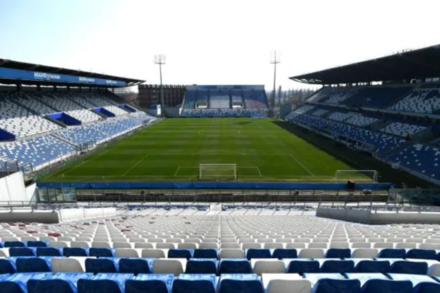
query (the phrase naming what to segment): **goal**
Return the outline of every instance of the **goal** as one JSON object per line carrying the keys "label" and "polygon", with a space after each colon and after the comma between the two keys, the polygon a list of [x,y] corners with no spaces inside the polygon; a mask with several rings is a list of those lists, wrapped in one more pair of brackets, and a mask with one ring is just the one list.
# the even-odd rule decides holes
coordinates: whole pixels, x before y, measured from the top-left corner
{"label": "goal", "polygon": [[378,182],[378,172],[375,170],[337,170],[335,174],[335,178],[334,178],[336,182],[344,182],[349,180],[352,181],[370,182],[374,182],[374,183]]}
{"label": "goal", "polygon": [[202,180],[215,180],[219,179],[226,180],[236,180],[237,178],[237,168],[236,164],[200,164],[199,167],[199,179]]}

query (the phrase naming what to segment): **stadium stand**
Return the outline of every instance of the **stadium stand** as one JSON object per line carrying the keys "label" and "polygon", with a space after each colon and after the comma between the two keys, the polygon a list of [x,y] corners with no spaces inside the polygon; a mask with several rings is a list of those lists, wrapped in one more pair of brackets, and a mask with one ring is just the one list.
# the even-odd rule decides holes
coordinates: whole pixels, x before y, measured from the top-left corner
{"label": "stadium stand", "polygon": [[269,113],[269,109],[266,94],[264,90],[264,86],[189,86],[186,90],[183,104],[181,110],[181,117],[188,117],[267,117]]}
{"label": "stadium stand", "polygon": [[[227,213],[218,215],[182,216],[178,210],[174,216],[164,216],[166,211],[144,209],[140,211],[124,211],[116,217],[55,225],[12,223],[2,223],[0,234],[2,243],[0,265],[0,290],[18,290],[12,292],[100,292],[104,290],[111,292],[245,292],[275,293],[280,292],[306,293],[317,292],[406,292],[438,292],[440,285],[439,273],[440,267],[438,250],[440,244],[438,232],[429,225],[410,226],[406,225],[380,225],[376,226],[348,223],[314,217],[271,215],[231,215]],[[427,291],[417,291],[425,285]],[[238,248],[229,248],[233,243]],[[185,223],[190,220],[191,226]]]}

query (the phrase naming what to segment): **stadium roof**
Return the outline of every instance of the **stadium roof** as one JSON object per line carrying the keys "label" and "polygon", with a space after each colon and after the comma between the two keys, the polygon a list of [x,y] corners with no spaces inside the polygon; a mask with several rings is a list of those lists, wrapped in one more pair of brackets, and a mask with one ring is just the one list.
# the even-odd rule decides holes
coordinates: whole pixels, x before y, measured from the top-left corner
{"label": "stadium roof", "polygon": [[440,77],[440,45],[435,45],[430,47],[409,51],[361,62],[310,73],[296,76],[289,78],[295,81],[311,84],[344,84],[364,82],[404,80],[420,79]]}
{"label": "stadium roof", "polygon": [[[116,76],[96,73],[78,70],[34,64],[10,60],[0,58],[0,69],[11,69],[21,71],[18,73],[27,73],[32,72],[45,73],[65,77],[80,77],[86,81],[89,79],[89,82],[80,82],[80,78],[77,83],[73,80],[67,81],[63,78],[56,80],[44,78],[37,80],[34,78],[10,78],[5,74],[0,76],[0,83],[11,84],[19,83],[29,85],[56,85],[65,86],[70,85],[81,86],[94,85],[90,80],[93,79],[105,81],[116,81],[125,83],[125,86],[131,86],[146,82],[143,80],[135,79]],[[95,85],[108,87],[117,87],[122,85],[109,82],[106,84],[101,84],[95,83]]]}

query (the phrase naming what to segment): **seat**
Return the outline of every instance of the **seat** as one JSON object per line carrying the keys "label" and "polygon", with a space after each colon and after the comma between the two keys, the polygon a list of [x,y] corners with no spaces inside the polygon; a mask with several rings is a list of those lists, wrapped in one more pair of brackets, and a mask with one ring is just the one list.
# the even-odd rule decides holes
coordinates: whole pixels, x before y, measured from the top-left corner
{"label": "seat", "polygon": [[112,247],[116,249],[121,248],[133,248],[131,243],[125,242],[113,242]]}
{"label": "seat", "polygon": [[278,248],[274,250],[272,256],[274,258],[282,259],[287,258],[285,259],[293,258],[297,258],[297,250],[295,249],[290,249]]}
{"label": "seat", "polygon": [[385,273],[389,272],[390,268],[390,263],[389,261],[371,260],[364,260],[357,263],[355,268],[355,272],[360,273]]}
{"label": "seat", "polygon": [[325,255],[325,258],[350,258],[351,256],[351,250],[347,248],[332,248],[328,249]]}
{"label": "seat", "polygon": [[125,282],[128,280],[133,278],[133,274],[101,273],[103,274],[98,274],[89,279],[79,279],[77,283],[78,287],[78,293],[91,293],[95,292],[97,293],[101,292],[112,293],[125,293]]}
{"label": "seat", "polygon": [[402,259],[406,257],[406,253],[405,249],[391,249],[385,248],[387,249],[383,249],[378,253],[377,258],[397,258]]}
{"label": "seat", "polygon": [[235,275],[230,275],[220,276],[219,287],[218,293],[233,293],[237,292],[244,293],[264,293],[264,289],[261,281],[258,276],[253,274],[245,275],[239,275],[241,274]]}
{"label": "seat", "polygon": [[52,270],[54,273],[61,272],[85,272],[85,262],[86,258],[82,257],[71,257],[67,258],[52,258],[51,261]]}
{"label": "seat", "polygon": [[361,285],[359,280],[345,280],[325,279],[326,278],[318,280],[318,281],[314,287],[313,290],[314,293],[332,293],[336,292],[351,293],[360,293],[361,291]]}
{"label": "seat", "polygon": [[287,267],[287,273],[296,273],[302,275],[305,273],[319,273],[320,271],[320,265],[318,261],[306,260],[292,260],[294,261],[290,261]]}
{"label": "seat", "polygon": [[127,280],[125,284],[125,293],[153,292],[156,293],[167,293],[171,292],[174,279],[174,274],[141,274],[132,279]]}
{"label": "seat", "polygon": [[354,264],[354,262],[350,260],[327,260],[322,264],[321,268],[321,272],[326,273],[339,273],[343,274],[344,273],[350,273],[355,271]]}
{"label": "seat", "polygon": [[440,284],[423,282],[416,285],[413,290],[413,293],[440,293]]}
{"label": "seat", "polygon": [[138,243],[134,243],[134,248],[154,248],[153,244],[151,243],[142,243],[136,242]]}
{"label": "seat", "polygon": [[153,259],[139,258],[121,258],[119,261],[119,272],[122,273],[130,273],[135,275],[142,274],[147,274],[151,273],[152,269]]}
{"label": "seat", "polygon": [[165,249],[175,249],[176,247],[177,246],[173,243],[156,243],[156,248]]}
{"label": "seat", "polygon": [[186,267],[185,274],[212,274],[216,275],[217,273],[217,259],[191,259],[187,262]]}
{"label": "seat", "polygon": [[269,249],[261,249],[250,248],[252,249],[247,249],[245,253],[246,253],[246,258],[250,260],[250,259],[263,258],[272,258],[271,253]]}
{"label": "seat", "polygon": [[435,260],[437,259],[437,255],[435,250],[423,249],[410,249],[406,254],[406,258],[419,259],[430,259]]}
{"label": "seat", "polygon": [[412,293],[413,287],[411,281],[405,281],[383,280],[373,279],[367,281],[362,287],[361,293],[392,293],[396,292],[401,293]]}
{"label": "seat", "polygon": [[219,274],[251,274],[252,270],[250,262],[246,259],[222,259],[220,260],[219,269]]}
{"label": "seat", "polygon": [[51,263],[50,264],[50,259],[46,258],[28,257],[30,258],[27,257],[23,258],[17,258],[16,261],[16,265],[17,273],[23,273],[52,272]]}
{"label": "seat", "polygon": [[27,241],[27,247],[48,247],[48,242],[44,241]]}
{"label": "seat", "polygon": [[113,259],[107,258],[103,258],[95,259],[89,258],[85,260],[85,268],[87,273],[91,273],[95,274],[102,273],[117,273],[118,271],[118,266],[117,262]]}
{"label": "seat", "polygon": [[205,258],[218,259],[218,249],[196,249],[194,252],[194,258]]}
{"label": "seat", "polygon": [[0,280],[0,292],[17,293],[27,293],[27,285],[28,281],[32,279],[43,280],[51,277],[52,273],[23,273],[19,274],[14,274]]}
{"label": "seat", "polygon": [[141,257],[146,258],[166,258],[165,253],[163,250],[159,249],[143,249],[141,255]]}
{"label": "seat", "polygon": [[12,257],[21,257],[32,256],[36,256],[36,250],[35,248],[19,247],[11,247],[13,248],[9,248],[9,256]]}
{"label": "seat", "polygon": [[115,251],[115,257],[140,257],[139,252],[138,250],[130,248],[116,248]]}
{"label": "seat", "polygon": [[49,247],[40,247],[36,249],[36,254],[37,256],[54,257],[59,257],[63,256],[63,251],[61,248]]}
{"label": "seat", "polygon": [[63,255],[66,257],[73,257],[71,256],[80,257],[84,257],[89,256],[89,248],[71,247],[66,247],[64,248],[63,249]]}
{"label": "seat", "polygon": [[47,278],[42,280],[38,279],[30,279],[27,283],[27,289],[28,293],[38,293],[42,292],[49,293],[77,293],[77,281],[80,279],[91,279],[93,276],[93,274],[85,273],[57,273]]}
{"label": "seat", "polygon": [[93,247],[89,249],[89,256],[102,257],[114,257],[115,255],[115,249],[109,248],[95,248]]}
{"label": "seat", "polygon": [[352,253],[352,258],[376,258],[378,254],[378,249],[370,248],[357,248],[359,249],[354,249]]}
{"label": "seat", "polygon": [[220,259],[227,258],[244,258],[244,251],[240,249],[221,249],[220,252]]}
{"label": "seat", "polygon": [[324,250],[322,249],[302,249],[299,254],[299,258],[323,258],[324,256]]}
{"label": "seat", "polygon": [[426,275],[428,270],[428,266],[427,263],[423,262],[398,261],[397,261],[391,265],[389,273],[405,274],[422,275]]}
{"label": "seat", "polygon": [[169,249],[168,254],[168,258],[186,258],[187,260],[193,257],[194,251],[194,249]]}
{"label": "seat", "polygon": [[285,273],[286,270],[285,265],[283,261],[273,259],[271,260],[266,260],[268,259],[262,260],[258,260],[258,259],[253,262],[253,272],[259,276],[263,274],[281,274]]}
{"label": "seat", "polygon": [[311,293],[311,285],[310,281],[303,279],[299,276],[294,274],[263,274],[262,276],[263,284],[266,288],[266,293]]}
{"label": "seat", "polygon": [[[219,247],[218,243],[210,242],[204,242],[199,244],[199,249],[218,249]],[[239,247],[240,246],[236,247],[239,248]]]}
{"label": "seat", "polygon": [[186,266],[186,260],[180,259],[155,259],[153,263],[153,273],[156,274],[173,274],[176,276],[183,273]]}
{"label": "seat", "polygon": [[18,241],[5,241],[3,245],[3,247],[7,248],[16,247],[26,247],[26,244],[24,242]]}
{"label": "seat", "polygon": [[0,275],[5,274],[13,274],[17,272],[16,265],[14,259],[0,258]]}
{"label": "seat", "polygon": [[206,275],[201,275],[181,274],[178,279],[174,281],[172,291],[172,293],[216,293],[216,274]]}

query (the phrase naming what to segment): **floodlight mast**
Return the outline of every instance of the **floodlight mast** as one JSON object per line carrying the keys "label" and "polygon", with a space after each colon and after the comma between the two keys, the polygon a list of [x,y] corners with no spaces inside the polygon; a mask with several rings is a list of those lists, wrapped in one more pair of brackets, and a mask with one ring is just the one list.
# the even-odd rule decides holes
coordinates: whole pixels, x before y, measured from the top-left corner
{"label": "floodlight mast", "polygon": [[159,65],[160,73],[160,94],[161,112],[161,116],[163,112],[164,114],[164,110],[165,106],[163,93],[162,74],[162,65],[165,65],[166,63],[166,55],[162,54],[156,54],[154,58],[154,60],[155,64]]}
{"label": "floodlight mast", "polygon": [[271,99],[271,106],[273,109],[275,105],[276,89],[276,76],[277,64],[281,63],[281,55],[280,51],[278,51],[274,50],[276,51],[271,51],[270,59],[270,63],[274,65],[274,74],[273,87],[273,91]]}

